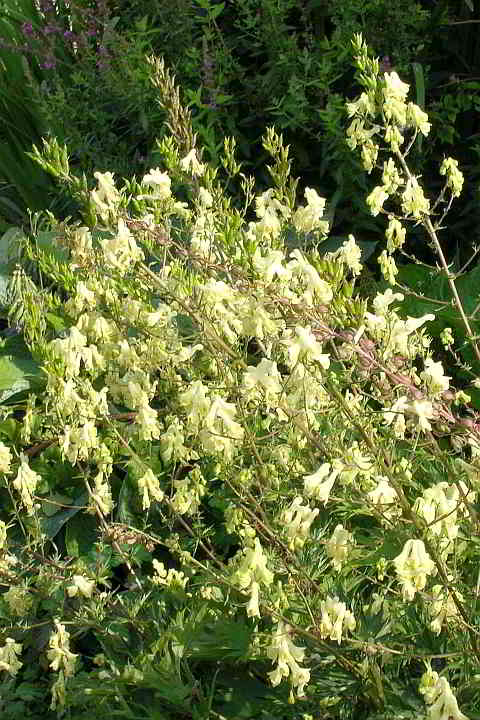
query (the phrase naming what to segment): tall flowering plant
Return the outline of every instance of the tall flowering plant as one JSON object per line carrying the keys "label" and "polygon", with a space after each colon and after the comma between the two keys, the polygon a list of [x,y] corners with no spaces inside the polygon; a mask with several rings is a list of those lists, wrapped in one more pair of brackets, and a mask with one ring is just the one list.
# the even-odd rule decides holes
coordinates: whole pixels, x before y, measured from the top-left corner
{"label": "tall flowering plant", "polygon": [[[5,499],[1,532],[3,592],[0,599],[6,629],[1,671],[20,682],[28,647],[34,647],[48,675],[51,708],[112,713],[112,708],[174,717],[193,704],[200,717],[235,715],[231,699],[240,680],[256,677],[255,717],[279,704],[301,700],[303,717],[313,717],[319,706],[332,717],[352,717],[365,706],[373,717],[431,718],[466,717],[459,708],[475,696],[480,653],[476,626],[478,545],[467,541],[475,526],[480,460],[479,425],[466,393],[456,390],[432,353],[428,327],[434,316],[401,317],[402,295],[389,288],[368,302],[356,296],[355,282],[362,269],[361,252],[352,235],[334,254],[285,249],[289,231],[313,234],[319,242],[328,235],[324,199],[311,187],[299,198],[282,138],[270,128],[263,142],[272,156],[272,188],[258,195],[234,159],[234,141],[225,141],[223,167],[242,182],[246,197],[244,209],[233,208],[214,169],[204,163],[176,93],[169,98],[176,136],[160,143],[165,165],[121,185],[111,172],[95,172],[94,183],[72,176],[66,149],[51,141],[35,152],[36,160],[73,193],[83,210],[82,223],[51,222],[51,245],[33,253],[45,281],[43,290],[31,289],[19,269],[11,305],[45,377],[45,391],[27,402],[22,419],[5,412],[1,432],[0,459]],[[357,126],[348,136],[363,146],[366,164],[376,162],[375,136],[381,131],[368,125],[381,89],[386,137],[419,113],[406,105],[404,84],[392,75],[373,87],[378,67],[371,65],[372,90],[348,108]],[[412,183],[404,202],[423,221],[428,207]],[[392,183],[402,187],[401,169],[390,167],[381,193],[391,196]],[[46,558],[41,565],[28,561],[29,556]],[[356,39],[366,64],[366,48]]]}

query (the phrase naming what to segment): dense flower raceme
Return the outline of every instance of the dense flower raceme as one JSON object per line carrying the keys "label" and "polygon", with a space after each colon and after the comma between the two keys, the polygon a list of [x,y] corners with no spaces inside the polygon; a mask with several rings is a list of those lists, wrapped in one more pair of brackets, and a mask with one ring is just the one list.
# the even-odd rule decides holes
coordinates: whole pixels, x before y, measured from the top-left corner
{"label": "dense flower raceme", "polygon": [[[427,482],[422,466],[405,447],[418,443],[428,460],[434,457],[432,434],[457,420],[447,396],[451,380],[432,356],[426,329],[434,315],[401,318],[402,295],[389,289],[369,303],[352,297],[355,279],[362,269],[360,249],[351,235],[334,253],[286,251],[283,240],[288,229],[325,236],[324,201],[312,188],[305,189],[305,204],[295,210],[279,188],[268,190],[255,199],[256,220],[247,223],[234,211],[227,223],[212,200],[221,192],[193,150],[179,164],[179,171],[192,178],[193,202],[176,201],[169,173],[154,167],[139,183],[134,214],[111,173],[96,173],[97,188],[85,199],[101,226],[72,226],[67,238],[71,261],[62,330],[36,347],[47,378],[43,414],[61,461],[85,483],[87,510],[104,528],[124,510],[126,490],[118,496],[119,467],[134,498],[128,521],[152,524],[151,536],[170,550],[182,569],[170,568],[154,557],[148,587],[192,598],[195,585],[204,601],[220,602],[225,594],[257,632],[251,655],[274,663],[268,677],[274,687],[286,678],[297,695],[303,695],[315,669],[309,661],[316,639],[337,654],[344,643],[358,649],[367,638],[355,602],[345,595],[345,578],[363,584],[361,567],[370,565],[370,541],[382,548],[375,560],[379,584],[385,582],[385,612],[402,617],[404,603],[419,602],[431,633],[450,642],[449,623],[463,623],[458,606],[470,598],[445,587],[444,565],[454,557],[460,561],[448,569],[453,586],[461,574],[461,557],[467,550],[459,538],[476,496],[474,483],[452,456],[437,483]],[[42,516],[45,486],[28,453],[14,453],[3,442],[0,446],[0,469],[14,501],[29,518],[28,533]],[[77,664],[62,619],[56,619],[47,654],[55,678],[52,704],[62,706]],[[107,603],[94,583],[92,571],[78,565],[65,578],[64,594],[73,603]],[[405,86],[393,75],[385,84],[385,117],[425,124],[416,111],[403,108]],[[227,560],[207,537],[206,508],[221,509],[226,533],[233,538],[234,553]],[[4,597],[8,605],[27,615],[36,598],[24,581],[13,584]],[[472,454],[472,474],[478,474],[479,442],[474,433],[463,429],[454,446]],[[385,164],[384,195],[407,186],[397,165]],[[13,676],[19,669],[20,644],[4,643],[4,669]],[[398,248],[404,240],[403,228],[391,220],[390,243]],[[2,547],[2,572],[12,574],[6,529]],[[374,101],[366,97],[358,107],[371,115]],[[235,251],[228,253],[228,235],[235,226]],[[356,517],[368,518],[370,531],[356,524]],[[371,205],[377,207],[387,200],[378,192]],[[299,629],[309,636],[300,647],[296,634]],[[52,260],[51,274],[60,277]],[[179,526],[187,539],[172,530]]]}
{"label": "dense flower raceme", "polygon": [[[384,151],[394,156],[383,162],[382,184],[376,185],[366,199],[372,215],[376,216],[383,211],[388,215],[389,223],[386,233],[387,249],[380,254],[379,262],[386,281],[393,285],[398,272],[393,253],[404,245],[406,232],[402,219],[427,222],[432,213],[432,207],[419,181],[409,170],[406,159],[417,135],[428,137],[431,127],[427,114],[414,103],[407,100],[410,87],[400,79],[396,72],[385,72],[380,76],[378,62],[369,57],[367,48],[361,36],[356,36],[353,42],[357,68],[360,72],[360,81],[366,89],[356,101],[347,103],[347,112],[352,121],[347,131],[347,143],[353,149],[360,148],[364,169],[370,174],[377,165],[380,155]],[[445,177],[445,186],[439,200],[445,201],[444,193],[450,194],[451,199],[459,196],[462,190],[464,179],[455,159],[448,157],[440,164],[439,173]],[[400,216],[395,218],[395,205]],[[433,231],[429,225],[429,234]]]}

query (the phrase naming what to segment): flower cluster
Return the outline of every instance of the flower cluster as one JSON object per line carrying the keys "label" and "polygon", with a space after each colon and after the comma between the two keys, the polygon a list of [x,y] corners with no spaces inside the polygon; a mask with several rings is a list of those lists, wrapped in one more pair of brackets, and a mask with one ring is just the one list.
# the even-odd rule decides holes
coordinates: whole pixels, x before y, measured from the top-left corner
{"label": "flower cluster", "polygon": [[271,644],[267,649],[267,657],[271,659],[276,664],[276,668],[268,674],[273,687],[277,685],[281,682],[282,678],[290,678],[291,684],[295,688],[299,697],[303,697],[305,685],[310,681],[310,671],[299,664],[304,661],[305,653],[305,648],[296,646],[293,642],[289,634],[291,628],[280,620],[277,625],[273,635]]}
{"label": "flower cluster", "polygon": [[348,610],[345,603],[340,601],[338,597],[333,597],[328,596],[320,605],[321,609],[321,617],[319,629],[322,638],[328,638],[340,644],[347,631],[353,632],[356,626],[356,622],[354,616],[350,610]]}
{"label": "flower cluster", "polygon": [[[356,101],[347,103],[347,112],[352,121],[347,131],[347,143],[353,149],[360,147],[363,166],[369,174],[376,166],[379,154],[384,149],[394,156],[383,162],[382,183],[375,186],[366,199],[372,215],[377,216],[380,212],[388,214],[389,224],[386,232],[387,250],[380,254],[379,261],[384,278],[392,285],[396,283],[397,270],[392,254],[404,245],[406,232],[399,217],[384,208],[387,203],[396,203],[403,218],[427,224],[431,211],[431,204],[417,178],[410,171],[405,160],[418,134],[428,136],[431,126],[426,113],[414,103],[407,100],[410,87],[400,79],[396,71],[380,73],[378,60],[371,60],[368,56],[368,48],[359,34],[353,41],[357,67],[361,74],[359,79],[366,89]],[[440,174],[446,176],[445,191],[449,190],[452,198],[460,195],[463,184],[463,175],[458,169],[458,162],[451,158],[445,158],[441,165]]]}
{"label": "flower cluster", "polygon": [[422,676],[419,688],[419,692],[424,695],[425,701],[428,707],[427,712],[427,716],[428,720],[468,720],[467,716],[460,711],[456,697],[453,693],[448,680],[444,677],[439,677],[437,672],[428,669],[426,673]]}
{"label": "flower cluster", "polygon": [[[310,187],[300,208],[281,183],[255,197],[256,221],[227,204],[214,174],[193,147],[186,155],[171,152],[176,168],[151,168],[141,181],[118,189],[112,173],[95,173],[96,187],[83,193],[87,224],[62,231],[57,243],[71,255],[62,281],[57,258],[42,254],[42,271],[62,285],[67,301],[48,300],[49,322],[34,350],[47,382],[42,399],[28,401],[23,434],[7,445],[8,423],[1,425],[0,470],[13,523],[23,514],[22,530],[27,543],[46,542],[42,535],[67,522],[66,544],[77,553],[78,539],[68,522],[85,511],[100,540],[73,564],[58,561],[23,577],[15,566],[7,521],[0,525],[0,569],[8,587],[1,597],[2,612],[14,622],[41,606],[46,583],[41,572],[50,578],[59,612],[46,654],[54,672],[53,705],[63,706],[69,678],[74,674],[77,648],[65,627],[119,627],[112,617],[128,618],[133,634],[140,626],[145,655],[121,669],[113,656],[98,673],[106,683],[140,685],[148,676],[145,665],[179,652],[191,627],[198,647],[226,628],[225,653],[235,653],[228,643],[232,622],[246,640],[240,653],[247,662],[273,661],[269,677],[274,688],[285,678],[300,697],[313,676],[348,651],[347,669],[357,681],[374,664],[370,645],[366,664],[357,657],[371,632],[358,606],[389,618],[381,642],[401,647],[402,617],[447,646],[450,626],[462,622],[471,591],[450,592],[462,576],[462,526],[469,523],[479,476],[473,422],[459,427],[444,366],[433,357],[426,326],[435,316],[410,317],[401,311],[403,295],[388,289],[367,302],[354,294],[362,253],[352,235],[332,254],[290,248],[283,242],[289,232],[325,236],[324,200]],[[382,122],[393,132],[428,132],[422,112],[406,102],[407,87],[391,72],[349,108],[353,121],[350,138],[365,148],[364,161],[373,162],[378,131],[369,126],[381,97]],[[382,182],[368,200],[378,213],[398,193],[411,220],[429,213],[398,155],[383,165]],[[403,222],[391,213],[382,267],[393,281],[397,270],[391,254],[406,242]],[[109,591],[113,562],[122,562],[129,573],[128,592]],[[15,675],[20,648],[4,650],[5,671]],[[445,685],[438,688],[431,707],[453,707]],[[308,670],[302,663],[315,649],[322,659]],[[177,178],[189,189],[179,202],[175,196]],[[376,594],[366,598],[372,583],[370,568],[374,568]],[[104,635],[105,654],[117,654],[110,647]],[[464,465],[454,456],[466,449]],[[432,467],[438,479],[426,481]],[[463,474],[454,483],[452,468]]]}
{"label": "flower cluster", "polygon": [[254,539],[253,547],[246,547],[239,555],[236,559],[238,566],[233,574],[232,580],[236,586],[241,590],[250,592],[250,599],[247,608],[247,615],[254,617],[261,617],[259,605],[259,592],[262,585],[269,587],[273,583],[274,575],[267,567],[267,558],[264,553],[258,537]]}
{"label": "flower cluster", "polygon": [[411,539],[406,542],[402,551],[393,561],[397,574],[399,580],[402,586],[402,591],[403,595],[406,600],[413,600],[417,591],[424,589],[427,581],[427,576],[435,573],[436,569],[433,561],[426,551],[425,546],[422,540],[415,539]]}

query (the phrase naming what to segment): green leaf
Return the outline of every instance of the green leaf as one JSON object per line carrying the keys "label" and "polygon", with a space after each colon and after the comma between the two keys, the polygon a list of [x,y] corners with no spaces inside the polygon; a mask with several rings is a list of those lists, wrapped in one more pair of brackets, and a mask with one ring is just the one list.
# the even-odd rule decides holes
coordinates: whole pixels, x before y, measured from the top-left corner
{"label": "green leaf", "polygon": [[[472,347],[466,339],[465,327],[460,314],[456,307],[452,304],[452,295],[448,281],[444,274],[415,264],[410,264],[400,268],[397,278],[397,282],[416,292],[416,296],[405,293],[405,297],[400,306],[400,312],[403,317],[407,315],[417,317],[427,313],[435,314],[435,320],[428,325],[429,333],[437,337],[445,327],[451,327],[455,332],[457,341],[464,341],[458,348],[464,360],[473,366],[478,366]],[[455,282],[458,293],[467,317],[472,314],[480,301],[480,266],[458,278]],[[471,331],[476,335],[480,334],[480,315],[478,312],[475,317],[470,319]]]}
{"label": "green leaf", "polygon": [[45,379],[43,372],[32,356],[22,337],[17,334],[8,338],[0,349],[0,403],[4,402],[16,394],[23,391],[39,389],[44,385]]}
{"label": "green leaf", "polygon": [[118,502],[118,522],[124,523],[128,525],[135,525],[137,521],[136,517],[140,508],[139,499],[139,493],[133,486],[132,480],[127,476],[123,482],[120,490]]}
{"label": "green leaf", "polygon": [[46,313],[46,319],[49,324],[56,332],[60,332],[66,329],[66,324],[64,318],[61,317],[52,313]]}
{"label": "green leaf", "polygon": [[98,528],[96,518],[85,513],[78,513],[67,522],[65,540],[68,554],[73,557],[79,557],[88,555],[98,538]]}
{"label": "green leaf", "polygon": [[19,257],[19,249],[25,238],[23,231],[17,227],[10,227],[0,238],[0,305],[6,306],[8,303],[8,288],[13,268],[12,260]]}
{"label": "green leaf", "polygon": [[8,286],[10,281],[11,275],[11,270],[9,265],[4,263],[0,263],[0,306],[4,307],[8,305]]}
{"label": "green leaf", "polygon": [[15,250],[18,250],[20,244],[24,242],[25,236],[21,228],[17,227],[10,227],[0,238],[0,264],[4,264],[7,265],[15,254]]}
{"label": "green leaf", "polygon": [[67,250],[58,246],[56,241],[58,237],[58,233],[55,231],[43,231],[38,233],[35,240],[38,248],[47,254],[51,255],[58,263],[67,263],[69,258]]}
{"label": "green leaf", "polygon": [[0,434],[5,438],[12,443],[16,442],[21,430],[21,424],[13,418],[11,417],[0,422]]}
{"label": "green leaf", "polygon": [[39,366],[31,359],[20,357],[11,356],[6,356],[0,357],[0,403],[4,403],[14,395],[25,390],[29,390],[39,386],[39,381],[42,376]]}
{"label": "green leaf", "polygon": [[61,511],[50,517],[44,516],[41,519],[41,524],[42,530],[49,539],[52,539],[56,536],[66,523],[84,508],[88,502],[88,496],[86,492],[76,498],[73,503],[70,509]]}
{"label": "green leaf", "polygon": [[69,506],[71,503],[71,498],[61,494],[57,493],[43,499],[41,503],[43,513],[48,517],[52,517],[54,515],[59,511],[60,507],[65,505]]}

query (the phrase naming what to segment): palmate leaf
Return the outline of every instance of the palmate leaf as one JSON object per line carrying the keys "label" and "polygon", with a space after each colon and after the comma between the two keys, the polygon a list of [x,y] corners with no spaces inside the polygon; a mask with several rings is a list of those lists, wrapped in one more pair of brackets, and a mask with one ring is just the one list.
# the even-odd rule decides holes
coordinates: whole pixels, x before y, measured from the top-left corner
{"label": "palmate leaf", "polygon": [[252,630],[244,622],[224,618],[203,623],[197,623],[198,615],[194,624],[185,628],[182,634],[181,642],[185,645],[185,652],[191,659],[229,662],[235,662],[248,657],[252,634]]}
{"label": "palmate leaf", "polygon": [[[285,687],[277,690],[270,687],[256,678],[251,674],[231,668],[223,672],[219,673],[216,680],[216,689],[219,696],[215,706],[222,715],[232,720],[241,718],[247,720],[257,717],[266,718],[265,712],[272,711],[272,717],[275,716],[275,706],[279,693],[285,694]],[[284,705],[282,701],[280,710],[284,711]]]}

